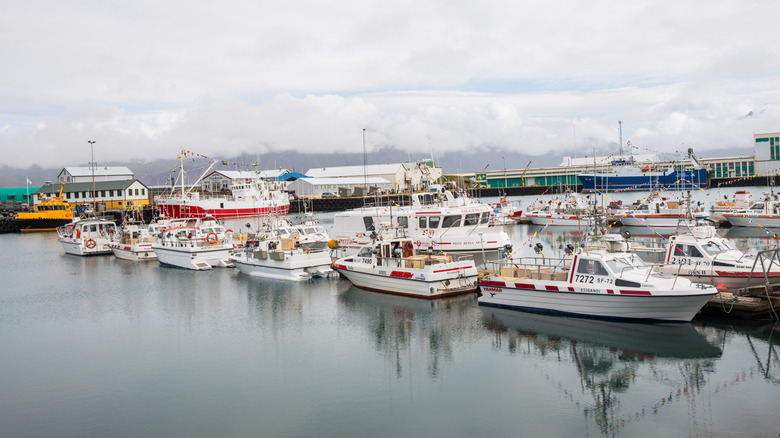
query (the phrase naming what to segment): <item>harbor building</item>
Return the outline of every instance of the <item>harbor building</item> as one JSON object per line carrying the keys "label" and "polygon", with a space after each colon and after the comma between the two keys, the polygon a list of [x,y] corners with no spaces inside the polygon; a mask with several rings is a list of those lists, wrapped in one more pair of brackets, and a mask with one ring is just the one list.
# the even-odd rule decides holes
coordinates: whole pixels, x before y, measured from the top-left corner
{"label": "harbor building", "polygon": [[324,193],[338,194],[340,196],[353,196],[357,189],[361,192],[363,187],[373,188],[384,191],[391,189],[392,185],[389,181],[383,178],[375,177],[360,177],[325,178],[315,177],[310,177],[300,178],[292,182],[287,186],[287,190],[305,198],[318,198],[322,197]]}
{"label": "harbor building", "polygon": [[117,167],[103,166],[93,166],[91,167],[66,167],[62,169],[58,176],[58,182],[66,183],[93,182],[93,176],[95,181],[112,181],[129,180],[134,179],[134,174],[127,167],[121,166]]}
{"label": "harbor building", "polygon": [[[90,182],[80,182],[64,184],[62,197],[72,205],[79,205],[89,207],[95,203],[99,211],[125,209],[129,207],[142,207],[150,204],[150,195],[148,187],[136,179],[109,181],[94,181],[95,190],[93,198],[93,184],[90,178]],[[48,182],[33,193],[33,200],[36,205],[40,203],[42,196],[56,195],[60,189],[60,184],[52,184]]]}
{"label": "harbor building", "polygon": [[32,196],[41,186],[30,186],[27,187],[0,188],[0,202],[5,203],[30,203]]}
{"label": "harbor building", "polygon": [[775,175],[780,173],[780,133],[776,133],[754,134],[755,156],[755,170],[758,175]]}
{"label": "harbor building", "polygon": [[433,160],[423,160],[415,162],[350,166],[314,168],[307,170],[306,176],[317,178],[381,178],[391,184],[390,190],[398,191],[419,190],[427,188],[442,176],[441,168],[434,166]]}

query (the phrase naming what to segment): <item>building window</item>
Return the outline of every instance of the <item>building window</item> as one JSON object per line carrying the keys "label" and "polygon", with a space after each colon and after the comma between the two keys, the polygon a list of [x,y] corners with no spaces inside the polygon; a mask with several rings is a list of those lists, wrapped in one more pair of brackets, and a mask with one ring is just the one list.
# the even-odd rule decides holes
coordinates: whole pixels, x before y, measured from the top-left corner
{"label": "building window", "polygon": [[16,199],[16,195],[8,195],[8,201],[15,201]]}
{"label": "building window", "polygon": [[79,198],[79,192],[74,192],[74,198],[77,199]]}

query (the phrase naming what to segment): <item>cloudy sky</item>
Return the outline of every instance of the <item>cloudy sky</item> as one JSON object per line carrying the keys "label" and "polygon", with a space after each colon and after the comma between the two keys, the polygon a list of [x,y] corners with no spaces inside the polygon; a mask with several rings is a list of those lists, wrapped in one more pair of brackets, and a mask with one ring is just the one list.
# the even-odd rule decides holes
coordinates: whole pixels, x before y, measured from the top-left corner
{"label": "cloudy sky", "polygon": [[182,148],[215,157],[293,150],[305,152],[362,152],[364,127],[369,151],[389,146],[404,150],[448,153],[486,149],[540,154],[582,154],[619,141],[617,120],[623,120],[623,142],[630,141],[641,151],[670,152],[694,147],[702,157],[710,150],[752,146],[752,133],[780,132],[780,2],[763,0],[543,1],[514,0],[481,2],[454,0],[332,1],[291,0],[155,1],[5,0],[0,9],[0,164],[14,167],[84,165],[90,160],[88,140],[95,140],[95,161],[173,159]]}

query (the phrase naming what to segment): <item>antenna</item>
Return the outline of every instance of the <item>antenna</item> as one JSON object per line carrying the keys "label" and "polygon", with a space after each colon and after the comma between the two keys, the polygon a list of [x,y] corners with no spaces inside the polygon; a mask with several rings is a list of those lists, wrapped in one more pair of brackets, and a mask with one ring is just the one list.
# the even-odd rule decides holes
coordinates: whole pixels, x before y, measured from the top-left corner
{"label": "antenna", "polygon": [[622,134],[622,121],[618,120],[619,127],[620,151],[620,152],[621,157],[624,153],[623,149]]}

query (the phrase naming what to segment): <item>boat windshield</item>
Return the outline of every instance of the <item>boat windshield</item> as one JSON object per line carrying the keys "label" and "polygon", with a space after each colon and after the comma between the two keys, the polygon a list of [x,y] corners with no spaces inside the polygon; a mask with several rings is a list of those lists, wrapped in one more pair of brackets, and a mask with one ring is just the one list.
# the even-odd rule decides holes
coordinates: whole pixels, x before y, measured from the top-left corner
{"label": "boat windshield", "polygon": [[358,257],[372,257],[373,253],[373,251],[371,247],[362,247],[358,254]]}
{"label": "boat windshield", "polygon": [[701,247],[710,255],[716,255],[721,252],[732,250],[737,250],[735,244],[727,240],[720,241],[710,241]]}
{"label": "boat windshield", "polygon": [[623,272],[646,268],[647,266],[636,254],[632,254],[622,257],[620,257],[609,260],[606,262],[607,264],[613,272],[619,275]]}

